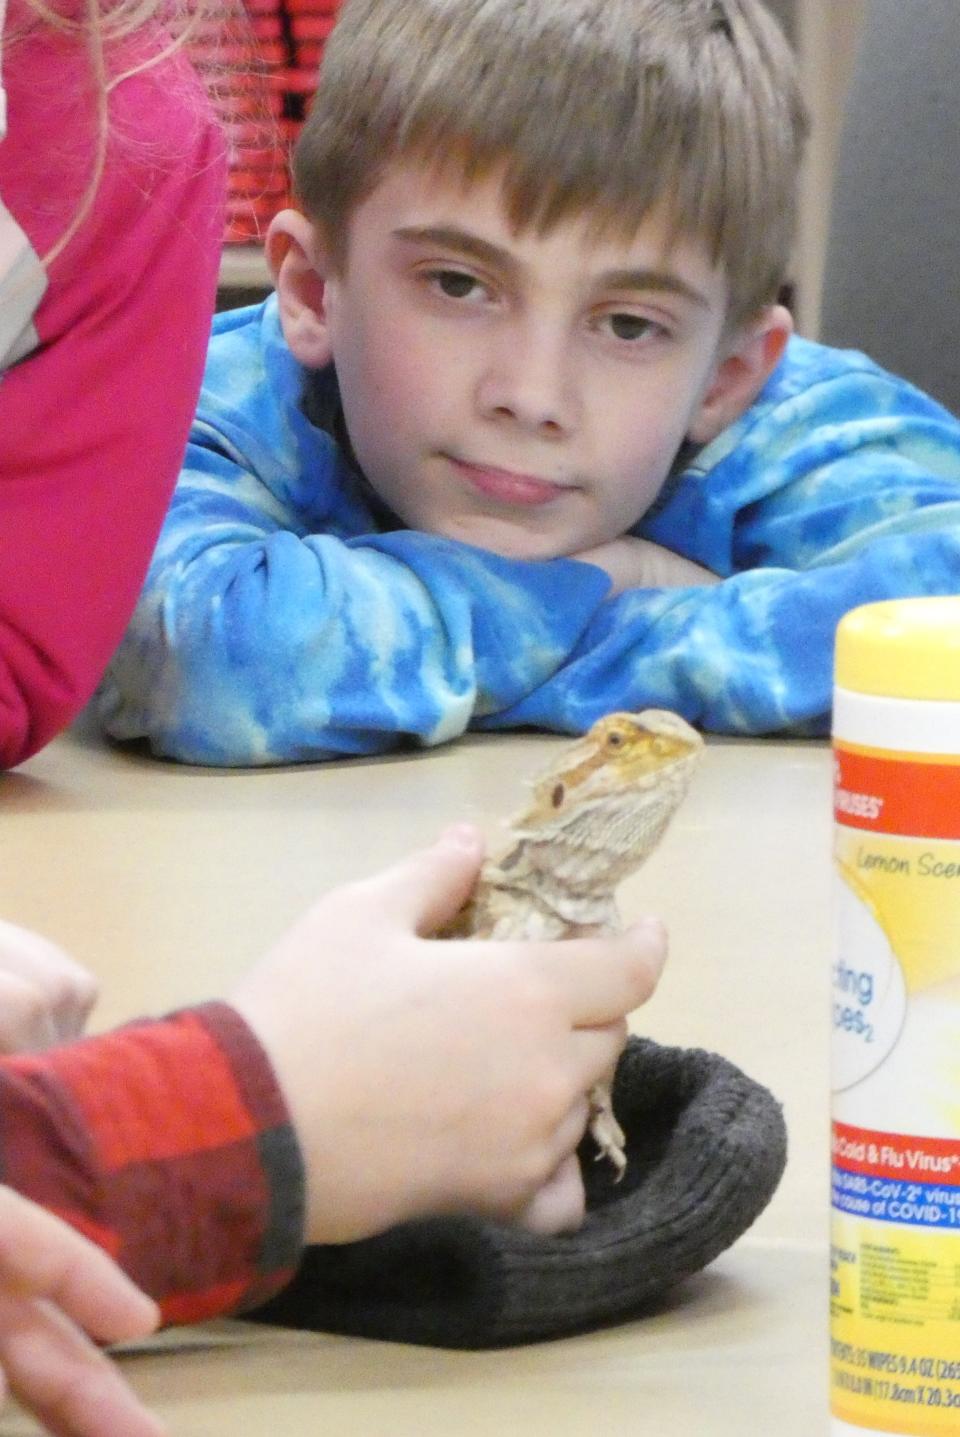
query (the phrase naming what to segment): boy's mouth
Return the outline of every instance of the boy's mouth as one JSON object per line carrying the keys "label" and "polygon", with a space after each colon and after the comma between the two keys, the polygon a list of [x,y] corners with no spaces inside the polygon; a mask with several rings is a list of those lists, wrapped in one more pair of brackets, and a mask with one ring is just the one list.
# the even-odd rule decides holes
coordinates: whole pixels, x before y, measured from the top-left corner
{"label": "boy's mouth", "polygon": [[457,473],[475,490],[484,496],[500,503],[522,506],[535,506],[548,503],[556,499],[566,491],[566,487],[532,475],[520,473],[482,464],[476,464],[450,456],[450,462]]}

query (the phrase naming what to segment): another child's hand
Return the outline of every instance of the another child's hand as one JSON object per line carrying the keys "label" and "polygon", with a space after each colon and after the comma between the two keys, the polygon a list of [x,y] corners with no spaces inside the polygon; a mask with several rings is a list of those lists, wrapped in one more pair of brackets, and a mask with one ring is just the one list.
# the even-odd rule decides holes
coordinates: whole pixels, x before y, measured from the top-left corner
{"label": "another child's hand", "polygon": [[593,564],[606,572],[612,581],[611,597],[631,588],[680,587],[717,584],[720,580],[715,573],[673,551],[651,541],[625,534],[619,538],[571,555],[576,560]]}
{"label": "another child's hand", "polygon": [[308,1240],[321,1243],[365,1237],[404,1219],[435,1213],[468,1211],[521,1222],[542,1232],[577,1226],[583,1217],[583,1188],[574,1154],[588,1120],[587,1090],[610,1076],[625,1041],[625,1015],[651,996],[663,962],[666,939],[655,921],[618,936],[551,942],[448,941],[428,938],[454,916],[473,888],[482,858],[482,842],[474,829],[456,828],[431,847],[372,879],[342,887],[321,900],[241,985],[231,1000],[264,1044],[286,1096],[305,1156],[308,1178]]}
{"label": "another child's hand", "polygon": [[79,1037],[99,993],[95,978],[52,943],[28,930],[0,920],[0,1054],[41,1050]]}
{"label": "another child's hand", "polygon": [[111,1361],[94,1345],[144,1337],[154,1330],[160,1317],[155,1304],[138,1290],[105,1253],[65,1223],[8,1188],[0,1187],[0,1406],[8,1390],[56,1437],[160,1437],[165,1428],[141,1406]]}

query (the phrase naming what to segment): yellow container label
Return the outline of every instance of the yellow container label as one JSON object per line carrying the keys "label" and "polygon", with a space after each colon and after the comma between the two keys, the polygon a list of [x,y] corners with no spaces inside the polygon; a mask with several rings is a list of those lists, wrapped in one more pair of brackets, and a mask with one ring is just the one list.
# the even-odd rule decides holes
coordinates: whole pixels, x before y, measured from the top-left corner
{"label": "yellow container label", "polygon": [[833,1134],[831,1293],[831,1407],[836,1418],[854,1427],[906,1437],[957,1437],[960,1432],[960,759],[955,755],[895,754],[837,742],[835,800],[839,944],[833,972]]}

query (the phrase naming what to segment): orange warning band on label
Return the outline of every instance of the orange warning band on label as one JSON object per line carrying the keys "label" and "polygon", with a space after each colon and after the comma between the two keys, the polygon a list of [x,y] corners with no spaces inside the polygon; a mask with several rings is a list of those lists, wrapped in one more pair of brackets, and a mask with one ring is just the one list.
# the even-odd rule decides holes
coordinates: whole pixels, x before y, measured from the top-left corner
{"label": "orange warning band on label", "polygon": [[944,1186],[960,1186],[960,1140],[898,1134],[856,1127],[835,1121],[832,1125],[833,1163],[847,1171],[877,1177],[939,1183]]}
{"label": "orange warning band on label", "polygon": [[892,757],[846,746],[838,741],[834,746],[835,773],[834,812],[837,823],[866,831],[923,838],[960,839],[960,758],[916,755]]}

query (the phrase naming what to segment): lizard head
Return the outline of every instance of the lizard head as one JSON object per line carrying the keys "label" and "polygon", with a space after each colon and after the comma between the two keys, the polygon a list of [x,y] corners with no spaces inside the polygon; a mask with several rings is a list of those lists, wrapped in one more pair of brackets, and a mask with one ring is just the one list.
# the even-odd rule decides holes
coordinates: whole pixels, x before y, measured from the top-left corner
{"label": "lizard head", "polygon": [[624,797],[662,787],[675,793],[671,808],[678,802],[703,751],[703,738],[680,716],[668,711],[651,709],[636,713],[617,712],[604,717],[555,761],[533,784],[533,800],[528,810],[513,823],[520,829],[545,828],[565,810],[593,804],[609,795]]}

